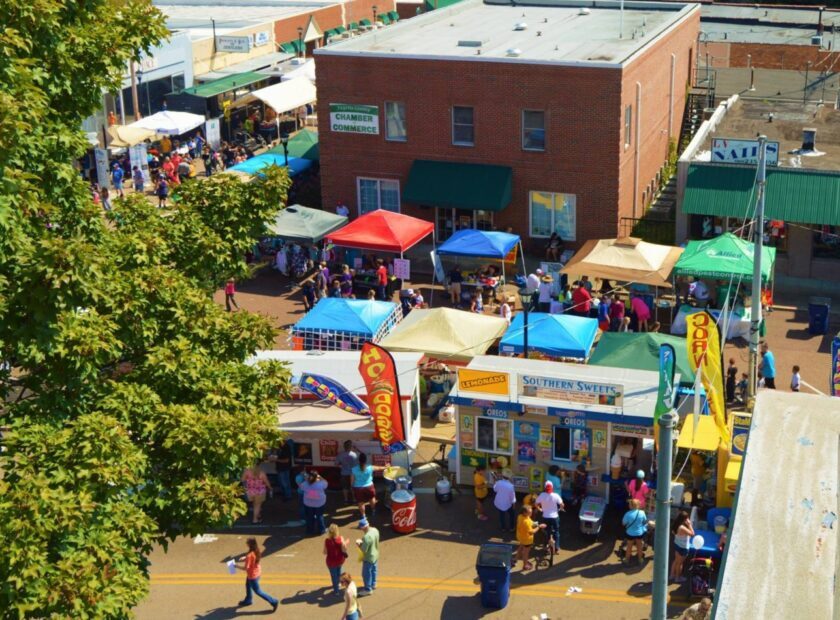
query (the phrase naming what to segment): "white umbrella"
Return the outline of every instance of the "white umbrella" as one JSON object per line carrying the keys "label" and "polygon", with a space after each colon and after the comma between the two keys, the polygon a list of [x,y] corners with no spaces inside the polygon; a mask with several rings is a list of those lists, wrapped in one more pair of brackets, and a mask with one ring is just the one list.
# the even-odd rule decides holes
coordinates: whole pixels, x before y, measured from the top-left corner
{"label": "white umbrella", "polygon": [[204,124],[205,120],[205,116],[185,112],[165,110],[139,120],[127,126],[131,128],[142,128],[151,130],[160,135],[181,135]]}

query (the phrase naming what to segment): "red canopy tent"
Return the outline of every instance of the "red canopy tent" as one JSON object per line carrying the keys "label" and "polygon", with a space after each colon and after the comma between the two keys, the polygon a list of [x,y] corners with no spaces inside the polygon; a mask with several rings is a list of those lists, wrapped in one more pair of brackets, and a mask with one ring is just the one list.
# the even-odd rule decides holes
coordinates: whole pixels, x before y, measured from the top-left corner
{"label": "red canopy tent", "polygon": [[360,217],[334,232],[327,235],[327,239],[336,245],[354,248],[398,253],[402,256],[403,252],[416,244],[422,239],[434,231],[434,224],[420,219],[386,210],[379,209],[368,213]]}

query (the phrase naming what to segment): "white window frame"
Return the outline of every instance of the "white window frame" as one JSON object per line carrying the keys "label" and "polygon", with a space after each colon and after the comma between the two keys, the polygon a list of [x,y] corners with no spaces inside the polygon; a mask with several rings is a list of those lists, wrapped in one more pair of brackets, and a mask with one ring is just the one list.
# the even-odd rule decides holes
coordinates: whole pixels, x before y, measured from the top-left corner
{"label": "white window frame", "polygon": [[[407,142],[407,122],[405,114],[405,103],[401,101],[385,101],[383,106],[384,112],[385,136],[385,141],[400,142]],[[402,137],[394,137],[389,134],[388,111],[389,105],[402,106],[402,116],[405,133]]]}
{"label": "white window frame", "polygon": [[627,149],[632,145],[632,138],[633,140],[632,132],[633,108],[632,104],[625,105],[624,116],[624,148]]}
{"label": "white window frame", "polygon": [[554,231],[556,227],[554,219],[555,213],[554,205],[558,196],[574,196],[575,222],[575,226],[574,235],[570,237],[567,235],[562,237],[564,242],[571,241],[576,241],[577,233],[577,195],[561,192],[553,192],[541,190],[531,190],[528,194],[528,217],[529,221],[528,232],[530,238],[550,238],[551,234],[545,235],[539,235],[533,234],[533,222],[532,199],[532,193],[552,194],[552,215],[551,230]]}
{"label": "white window frame", "polygon": [[[587,443],[588,457],[591,457],[591,451],[592,443],[591,430],[587,427],[574,427],[561,424],[556,424],[552,426],[552,447],[551,460],[555,462],[567,463],[573,461],[577,455],[574,446],[575,433],[579,432],[583,433]],[[564,458],[557,456],[557,449],[556,434],[558,429],[568,430],[568,448],[569,458]]]}
{"label": "white window frame", "polygon": [[[475,147],[475,106],[459,105],[452,105],[451,110],[451,133],[452,143],[454,146]],[[457,142],[455,136],[455,108],[468,109],[472,110],[472,124],[471,124],[473,136],[472,142]],[[466,125],[460,124],[458,126],[464,126]]]}
{"label": "white window frame", "polygon": [[[505,418],[496,418],[484,416],[476,416],[475,423],[475,445],[477,450],[492,454],[513,455],[513,445],[514,441],[513,434],[514,429],[512,420]],[[493,450],[489,450],[479,446],[479,420],[488,420],[493,422]],[[498,449],[498,436],[497,427],[500,422],[509,425],[509,431],[510,449],[506,451]]]}
{"label": "white window frame", "polygon": [[381,209],[382,207],[381,185],[383,181],[388,182],[396,183],[397,188],[398,208],[397,213],[401,212],[401,197],[400,184],[399,180],[395,179],[381,178],[360,176],[356,177],[357,193],[357,211],[359,216],[364,214],[361,209],[361,181],[375,181],[377,184],[377,209]]}
{"label": "white window frame", "polygon": [[[523,109],[521,112],[521,146],[523,150],[531,152],[545,152],[546,150],[547,139],[546,124],[546,115],[545,110],[531,109]],[[526,113],[541,113],[543,120],[542,126],[543,136],[543,144],[542,148],[526,147],[526,128],[525,119]]]}

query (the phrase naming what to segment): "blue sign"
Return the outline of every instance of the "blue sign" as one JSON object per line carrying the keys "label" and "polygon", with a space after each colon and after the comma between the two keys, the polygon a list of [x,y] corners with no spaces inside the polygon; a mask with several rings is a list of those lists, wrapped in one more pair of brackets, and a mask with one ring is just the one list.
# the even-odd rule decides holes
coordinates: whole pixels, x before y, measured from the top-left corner
{"label": "blue sign", "polygon": [[299,381],[299,387],[336,406],[343,410],[353,414],[371,416],[370,410],[365,402],[334,380],[320,375],[310,374],[303,374]]}

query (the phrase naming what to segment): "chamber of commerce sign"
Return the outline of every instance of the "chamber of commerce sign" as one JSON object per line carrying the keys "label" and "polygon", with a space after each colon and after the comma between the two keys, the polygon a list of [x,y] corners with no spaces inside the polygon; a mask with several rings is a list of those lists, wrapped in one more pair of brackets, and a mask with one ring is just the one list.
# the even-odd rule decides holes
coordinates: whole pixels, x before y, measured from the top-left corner
{"label": "chamber of commerce sign", "polygon": [[379,115],[377,106],[350,104],[339,104],[331,103],[329,107],[330,111],[330,126],[332,131],[337,132],[370,134],[379,135]]}

